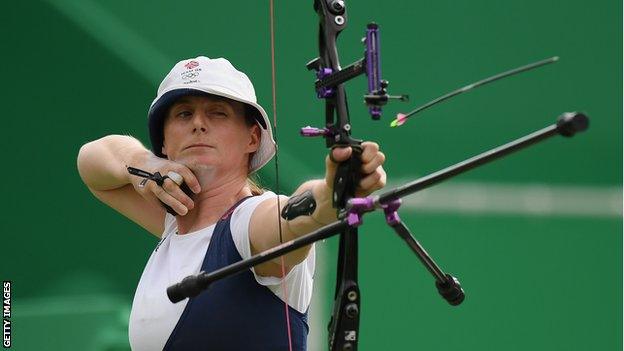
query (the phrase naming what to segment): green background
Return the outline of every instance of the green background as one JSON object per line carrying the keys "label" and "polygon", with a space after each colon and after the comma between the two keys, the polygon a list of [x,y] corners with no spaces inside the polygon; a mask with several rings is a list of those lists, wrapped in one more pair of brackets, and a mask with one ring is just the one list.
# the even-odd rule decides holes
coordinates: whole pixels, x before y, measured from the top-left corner
{"label": "green background", "polygon": [[[374,20],[381,25],[383,76],[390,81],[390,93],[410,93],[411,103],[388,105],[383,122],[372,122],[360,102],[366,83],[361,76],[348,84],[354,136],[379,142],[385,154],[389,183],[396,184],[431,172],[548,125],[563,111],[586,111],[591,118],[591,130],[572,139],[556,138],[464,175],[435,190],[417,195],[401,209],[402,218],[441,266],[460,278],[468,296],[462,305],[453,309],[440,299],[426,270],[377,214],[367,216],[361,232],[360,279],[363,294],[360,349],[483,350],[622,350],[622,3],[617,1],[382,1],[348,1],[349,25],[338,40],[343,66],[361,57],[365,24]],[[108,134],[132,134],[147,143],[146,112],[161,79],[178,60],[199,55],[228,58],[253,80],[260,103],[272,111],[269,10],[267,1],[49,1],[4,2],[0,11],[3,143],[5,165],[1,279],[13,281],[13,348],[17,350],[128,350],[127,320],[135,287],[157,239],[94,199],[81,182],[75,164],[80,145]],[[313,76],[304,65],[317,54],[317,18],[310,1],[276,1],[277,132],[280,149],[280,191],[291,192],[300,182],[323,174],[324,142],[298,137],[298,127],[323,124],[323,104],[314,98]],[[498,72],[558,54],[560,62],[465,94],[426,112],[399,128],[387,127],[394,113],[409,110],[443,93]],[[317,283],[312,312],[311,350],[324,350],[334,281],[336,238],[320,243]],[[275,164],[271,163],[260,173],[266,187],[274,189]],[[513,202],[527,195],[527,204]]]}

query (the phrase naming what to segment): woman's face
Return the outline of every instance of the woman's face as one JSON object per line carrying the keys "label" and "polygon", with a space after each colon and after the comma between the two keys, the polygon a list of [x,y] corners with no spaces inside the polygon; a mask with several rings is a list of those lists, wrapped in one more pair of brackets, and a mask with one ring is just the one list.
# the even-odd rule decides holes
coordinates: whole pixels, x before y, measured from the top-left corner
{"label": "woman's face", "polygon": [[258,125],[248,126],[245,119],[245,109],[243,103],[223,98],[208,96],[188,96],[180,99],[171,107],[164,123],[164,138],[162,152],[171,160],[184,164],[193,170],[207,167],[219,169],[224,173],[243,167],[247,171],[249,156],[258,149],[260,141],[260,131]]}

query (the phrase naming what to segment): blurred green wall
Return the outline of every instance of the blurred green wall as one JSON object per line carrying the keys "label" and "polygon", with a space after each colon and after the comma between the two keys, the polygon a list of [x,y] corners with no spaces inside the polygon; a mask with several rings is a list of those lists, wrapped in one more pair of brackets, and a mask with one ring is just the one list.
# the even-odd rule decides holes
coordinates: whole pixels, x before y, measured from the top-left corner
{"label": "blurred green wall", "polygon": [[[377,214],[366,217],[361,233],[360,266],[362,297],[361,350],[404,349],[443,350],[622,350],[622,3],[615,1],[382,1],[347,1],[351,22],[338,41],[343,66],[361,57],[365,23],[375,20],[382,29],[383,76],[391,82],[390,93],[409,93],[412,102],[387,106],[383,122],[371,122],[360,102],[366,83],[362,77],[348,84],[354,135],[379,142],[387,156],[388,183],[395,184],[421,176],[548,125],[563,111],[586,111],[592,119],[589,132],[570,139],[556,138],[408,199],[400,214],[440,266],[459,277],[468,295],[464,304],[452,309],[438,297],[429,274]],[[146,112],[162,76],[180,59],[196,56],[226,57],[253,79],[260,102],[271,111],[269,9],[267,1],[47,1],[3,2],[0,16],[2,51],[0,69],[5,170],[1,278],[13,281],[13,347],[17,350],[127,350],[127,319],[134,290],[156,239],[94,199],[80,181],[74,162],[80,145],[108,134],[132,134],[147,143]],[[317,20],[310,1],[276,1],[277,120],[280,149],[280,190],[291,191],[304,180],[323,174],[324,143],[298,137],[298,127],[323,123],[323,107],[314,97],[312,75],[303,65],[316,56]],[[554,55],[562,57],[559,63],[476,90],[429,110],[397,130],[387,127],[392,115],[412,108],[447,91],[498,72]],[[310,350],[324,350],[334,281],[336,238],[321,242]],[[260,173],[267,187],[275,188],[273,163]]]}

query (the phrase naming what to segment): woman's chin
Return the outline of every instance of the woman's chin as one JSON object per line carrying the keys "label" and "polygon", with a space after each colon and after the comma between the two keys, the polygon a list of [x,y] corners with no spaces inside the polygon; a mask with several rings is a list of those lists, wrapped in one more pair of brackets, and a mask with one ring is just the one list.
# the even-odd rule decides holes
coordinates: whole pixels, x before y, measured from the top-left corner
{"label": "woman's chin", "polygon": [[184,165],[191,169],[210,169],[215,167],[217,163],[214,156],[201,155],[186,155],[175,160],[175,161]]}

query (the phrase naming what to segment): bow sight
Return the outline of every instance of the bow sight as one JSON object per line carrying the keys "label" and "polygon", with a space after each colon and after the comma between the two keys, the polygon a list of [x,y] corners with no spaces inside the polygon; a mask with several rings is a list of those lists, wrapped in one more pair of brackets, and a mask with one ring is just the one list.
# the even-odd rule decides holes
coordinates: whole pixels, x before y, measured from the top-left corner
{"label": "bow sight", "polygon": [[[371,23],[367,25],[366,35],[362,40],[365,46],[364,58],[357,61],[340,70],[335,71],[331,68],[322,66],[321,59],[317,57],[309,62],[306,66],[309,70],[315,70],[317,78],[315,84],[315,88],[318,98],[330,98],[335,92],[335,87],[364,73],[366,74],[368,81],[368,94],[364,95],[364,101],[369,108],[369,112],[372,118],[376,120],[381,119],[382,106],[386,104],[389,99],[396,99],[402,101],[406,101],[410,98],[406,95],[393,96],[387,94],[388,81],[381,78],[379,34],[379,29],[377,23]],[[343,18],[341,14],[334,18]],[[344,24],[344,19],[337,21]],[[343,1],[334,1],[335,4]]]}
{"label": "bow sight", "polygon": [[[357,274],[358,258],[357,227],[361,225],[363,214],[379,209],[384,211],[387,224],[404,240],[433,276],[439,293],[450,304],[455,306],[461,304],[465,296],[458,280],[439,267],[401,221],[397,211],[401,204],[401,198],[434,185],[555,135],[569,137],[588,128],[588,119],[584,114],[575,112],[562,114],[555,124],[436,172],[378,195],[361,198],[355,197],[355,189],[360,180],[361,152],[361,140],[352,138],[344,83],[365,72],[368,79],[368,92],[363,96],[372,119],[380,119],[383,106],[391,99],[407,101],[407,95],[393,96],[387,94],[388,82],[381,78],[379,34],[379,27],[373,23],[367,25],[364,57],[344,68],[340,67],[336,42],[339,33],[347,26],[347,14],[345,4],[343,0],[314,0],[314,8],[319,17],[319,56],[307,64],[307,68],[316,72],[315,90],[318,98],[325,99],[326,115],[324,128],[305,127],[300,130],[303,136],[324,136],[327,147],[351,147],[353,151],[350,159],[340,164],[337,168],[333,191],[333,203],[338,215],[338,220],[313,232],[277,246],[250,258],[211,272],[201,272],[197,275],[188,277],[167,289],[168,297],[173,303],[195,296],[215,281],[247,270],[252,267],[323,239],[340,233],[338,264],[334,306],[331,320],[329,324],[329,347],[330,351],[347,350],[356,351],[359,339],[360,295]],[[407,117],[454,96],[505,77],[555,62],[558,58],[554,57],[490,77],[446,94],[406,114],[400,114],[393,124],[402,125]]]}

